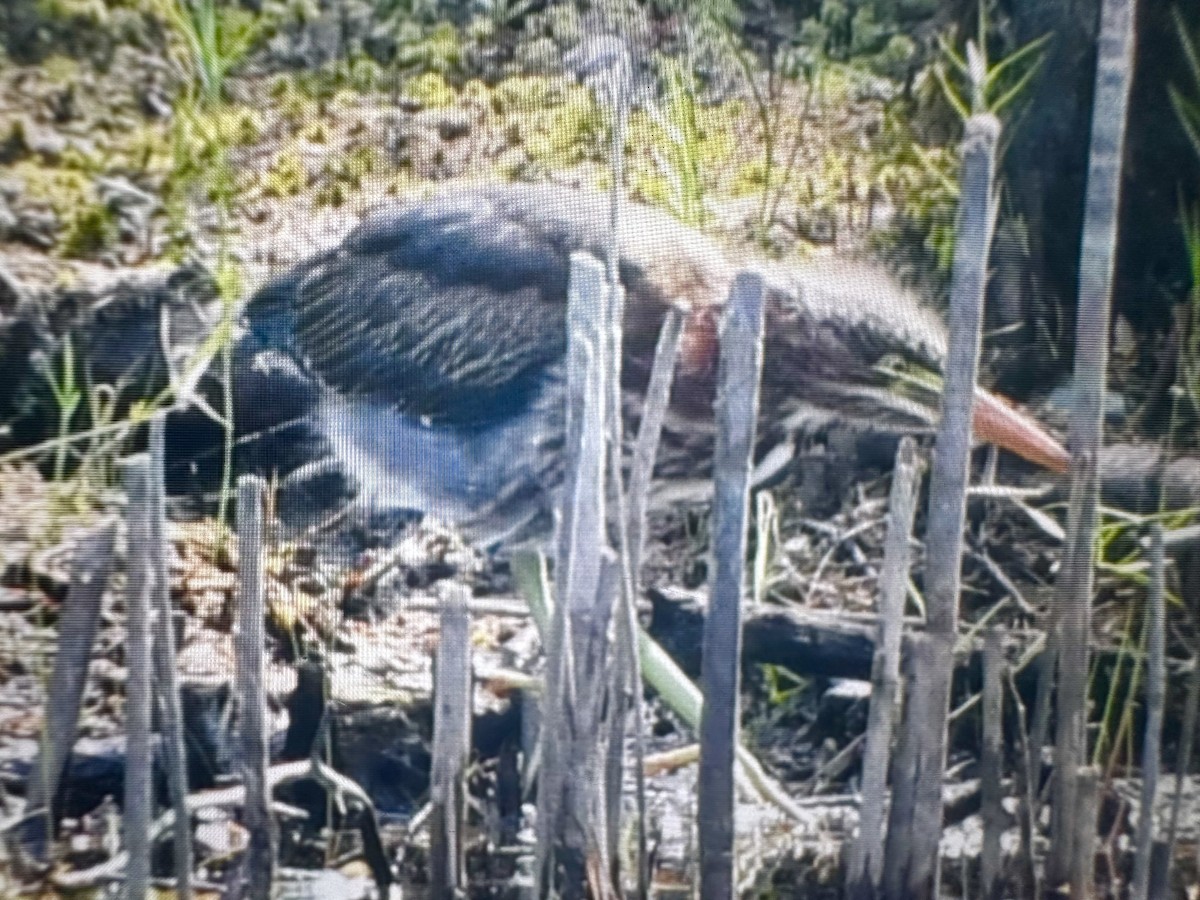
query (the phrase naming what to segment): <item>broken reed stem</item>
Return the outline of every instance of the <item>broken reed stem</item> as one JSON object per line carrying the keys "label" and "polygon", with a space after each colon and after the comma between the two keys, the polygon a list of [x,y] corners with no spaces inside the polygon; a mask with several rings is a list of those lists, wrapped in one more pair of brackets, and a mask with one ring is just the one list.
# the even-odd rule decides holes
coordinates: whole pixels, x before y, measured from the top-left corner
{"label": "broken reed stem", "polygon": [[242,870],[250,900],[269,900],[275,873],[277,839],[270,809],[270,797],[267,785],[269,745],[265,683],[265,576],[264,515],[266,482],[257,476],[241,476],[237,488],[237,510],[238,570],[234,641],[239,717],[240,760],[246,800],[243,816],[248,836],[248,842]]}
{"label": "broken reed stem", "polygon": [[879,579],[879,632],[872,665],[872,688],[862,765],[862,779],[859,830],[847,869],[848,897],[867,898],[873,896],[882,875],[884,838],[883,821],[896,706],[900,699],[900,670],[904,604],[907,594],[911,557],[911,539],[922,467],[913,438],[906,436],[900,442],[893,471],[883,569]]}
{"label": "broken reed stem", "polygon": [[1067,519],[1067,536],[1054,605],[1058,610],[1058,688],[1054,763],[1055,776],[1051,817],[1051,844],[1046,867],[1047,884],[1061,884],[1073,876],[1073,866],[1079,858],[1072,845],[1081,826],[1074,818],[1081,810],[1078,781],[1088,757],[1087,724],[1091,629],[1091,606],[1094,589],[1096,534],[1099,524],[1099,459],[1103,443],[1103,410],[1106,385],[1112,288],[1115,266],[1122,161],[1134,51],[1137,0],[1102,0],[1099,33],[1087,188],[1081,244],[1079,290],[1073,383],[1077,392],[1069,429],[1071,487]]}
{"label": "broken reed stem", "polygon": [[22,843],[40,863],[47,860],[48,842],[55,832],[59,809],[56,801],[71,749],[74,745],[91,652],[94,645],[104,597],[112,567],[118,522],[109,517],[80,535],[72,564],[70,587],[61,607],[55,661],[45,707],[45,721],[41,743],[27,791],[27,809],[31,812],[44,808],[44,814],[29,822],[23,830]]}
{"label": "broken reed stem", "polygon": [[581,897],[596,853],[606,857],[607,827],[597,827],[594,818],[605,805],[593,801],[604,786],[580,775],[591,771],[600,725],[593,718],[603,707],[593,696],[605,692],[605,680],[596,676],[606,663],[605,635],[597,647],[596,621],[607,615],[601,594],[602,559],[607,545],[605,473],[608,342],[605,333],[610,295],[603,264],[585,253],[573,254],[568,290],[567,429],[564,496],[555,581],[556,595],[551,622],[542,733],[543,756],[538,789],[538,845],[534,859],[538,897],[554,893]]}
{"label": "broken reed stem", "polygon": [[701,750],[698,806],[701,897],[714,900],[734,897],[734,857],[735,761],[739,744],[738,733],[742,602],[745,589],[745,561],[748,536],[749,498],[763,356],[764,288],[761,276],[741,272],[733,282],[722,333],[717,402],[717,438],[714,464],[715,490],[713,513],[713,570],[709,608],[704,631],[703,658],[704,703],[700,719]]}
{"label": "broken reed stem", "polygon": [[[1160,772],[1160,750],[1166,690],[1165,637],[1165,574],[1166,564],[1162,524],[1156,522],[1151,525],[1150,583],[1147,614],[1146,701],[1146,719],[1142,753],[1142,787],[1136,844],[1134,873],[1130,896],[1132,900],[1147,900],[1150,882],[1156,799]],[[1183,773],[1177,773],[1177,777],[1182,778]]]}
{"label": "broken reed stem", "polygon": [[1002,648],[1002,631],[996,627],[989,627],[984,635],[983,736],[980,769],[983,830],[980,868],[983,900],[998,900],[1003,895],[1001,841],[1007,818],[1002,807],[1003,793],[1003,682],[1005,665]]}
{"label": "broken reed stem", "polygon": [[125,893],[128,900],[143,900],[148,896],[150,873],[150,827],[153,811],[152,783],[153,763],[150,744],[153,666],[151,628],[151,606],[155,575],[151,550],[151,513],[150,460],[145,453],[122,461],[121,474],[127,497],[127,529],[126,650],[128,675],[126,683],[126,728],[127,740],[123,813],[124,841],[129,860],[125,874]]}
{"label": "broken reed stem", "polygon": [[192,834],[186,808],[188,786],[183,714],[177,674],[174,618],[170,595],[165,484],[165,414],[158,414],[151,420],[149,432],[152,519],[151,523],[152,559],[155,574],[153,595],[155,612],[154,656],[163,733],[162,737],[169,791],[176,820],[184,824],[175,830],[173,841],[173,857],[175,876],[175,892],[179,900],[191,900],[193,856]]}
{"label": "broken reed stem", "polygon": [[926,718],[910,735],[921,743],[916,752],[922,762],[917,768],[909,861],[905,866],[904,889],[910,897],[936,897],[940,883],[939,846],[942,828],[942,792],[954,647],[957,635],[963,533],[970,460],[973,409],[979,359],[988,263],[995,221],[993,185],[1000,125],[992,115],[980,114],[968,119],[964,135],[960,212],[953,269],[948,348],[941,419],[930,483],[926,575],[928,667],[918,671],[917,690],[929,700],[923,705]]}
{"label": "broken reed stem", "polygon": [[434,814],[431,823],[430,861],[432,896],[451,897],[467,889],[463,840],[467,799],[466,774],[470,752],[472,691],[469,592],[463,585],[454,585],[440,593],[440,634],[435,663],[434,700],[434,726],[430,791]]}

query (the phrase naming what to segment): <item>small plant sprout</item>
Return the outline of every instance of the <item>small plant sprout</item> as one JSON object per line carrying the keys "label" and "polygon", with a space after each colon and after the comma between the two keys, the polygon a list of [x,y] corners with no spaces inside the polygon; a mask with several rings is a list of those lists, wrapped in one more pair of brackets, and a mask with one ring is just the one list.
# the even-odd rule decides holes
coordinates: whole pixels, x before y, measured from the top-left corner
{"label": "small plant sprout", "polygon": [[1178,383],[1191,406],[1194,414],[1200,414],[1200,206],[1191,208],[1183,206],[1180,211],[1181,227],[1192,285],[1189,301],[1190,320],[1187,325],[1183,351],[1180,355]]}
{"label": "small plant sprout", "polygon": [[670,185],[669,208],[673,215],[690,226],[702,227],[708,219],[705,181],[703,175],[703,138],[699,124],[696,77],[689,63],[671,59],[665,66],[666,101],[665,110],[652,103],[648,108],[650,116],[666,138],[665,153],[654,147],[653,154],[660,170]]}
{"label": "small plant sprout", "polygon": [[773,496],[769,491],[763,490],[756,495],[756,542],[753,571],[753,603],[758,606],[765,601],[772,582],[771,572],[774,555],[779,543],[779,512]]}
{"label": "small plant sprout", "polygon": [[[988,21],[985,4],[981,1],[977,38],[967,41],[964,54],[957,52],[947,37],[939,36],[943,59],[934,65],[933,71],[947,100],[964,121],[974,114],[989,113],[997,116],[1025,91],[1040,67],[1042,58],[1039,52],[1049,39],[1048,34],[1032,40],[994,64],[988,59],[987,36]],[[959,87],[954,81],[965,83]],[[952,80],[951,70],[957,75]]]}
{"label": "small plant sprout", "polygon": [[251,13],[232,7],[218,7],[216,0],[175,0],[164,4],[164,11],[187,46],[189,60],[195,81],[199,84],[203,104],[211,107],[223,98],[226,76],[246,55],[261,31],[261,21]]}
{"label": "small plant sprout", "polygon": [[1190,35],[1179,9],[1172,10],[1177,31],[1197,95],[1190,97],[1174,85],[1169,86],[1170,99],[1183,128],[1198,156],[1200,156],[1200,36]]}
{"label": "small plant sprout", "polygon": [[75,355],[69,333],[64,340],[57,374],[49,364],[43,371],[43,375],[52,393],[58,412],[58,440],[56,444],[53,476],[54,482],[61,482],[65,476],[70,431],[74,417],[83,399],[83,393],[76,378],[75,367]]}

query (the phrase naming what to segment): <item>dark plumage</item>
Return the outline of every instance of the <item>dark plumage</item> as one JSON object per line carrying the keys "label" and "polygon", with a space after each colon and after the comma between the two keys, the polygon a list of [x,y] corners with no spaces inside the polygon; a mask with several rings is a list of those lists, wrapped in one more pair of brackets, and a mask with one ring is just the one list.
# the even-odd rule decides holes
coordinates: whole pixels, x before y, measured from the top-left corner
{"label": "dark plumage", "polygon": [[[320,444],[355,485],[359,499],[377,507],[414,509],[458,525],[482,542],[511,541],[545,530],[561,475],[562,385],[569,255],[581,249],[603,257],[607,248],[608,199],[601,195],[543,185],[498,185],[452,189],[381,209],[363,222],[336,248],[301,263],[262,289],[247,305],[238,355],[238,420],[241,427]],[[793,269],[729,258],[715,243],[654,209],[625,203],[620,226],[620,273],[627,292],[625,382],[632,396],[645,384],[659,327],[671,302],[682,303],[689,313],[660,469],[669,476],[697,475],[709,447],[720,309],[736,270],[751,265],[764,273],[769,290],[762,432],[782,437],[820,413],[862,419],[877,427],[920,428],[936,420],[936,408],[895,395],[876,365],[890,355],[936,368],[946,349],[941,323],[876,268],[830,259]],[[1042,434],[1040,450],[1018,450],[1044,464],[1064,466],[1060,448]],[[294,477],[301,479],[321,468],[308,467]]]}

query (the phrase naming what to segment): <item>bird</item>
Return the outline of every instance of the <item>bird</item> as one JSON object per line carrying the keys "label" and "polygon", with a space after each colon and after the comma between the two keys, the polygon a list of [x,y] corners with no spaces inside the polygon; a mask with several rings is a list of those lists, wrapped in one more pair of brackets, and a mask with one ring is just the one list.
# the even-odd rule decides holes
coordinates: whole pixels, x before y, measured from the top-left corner
{"label": "bird", "polygon": [[[302,496],[331,477],[341,498],[371,509],[412,511],[455,527],[473,544],[493,548],[518,546],[550,533],[563,477],[568,285],[571,254],[585,251],[603,259],[613,245],[607,194],[543,183],[450,185],[390,202],[366,216],[338,245],[302,260],[268,282],[245,305],[234,355],[234,411],[244,445],[264,437],[304,461],[283,478]],[[712,239],[647,204],[623,202],[616,235],[617,270],[625,292],[622,380],[628,422],[635,425],[662,323],[673,305],[683,309],[685,323],[655,477],[668,484],[705,475],[714,443],[713,414],[722,308],[736,273],[748,268],[761,274],[766,289],[764,364],[761,389],[760,454],[785,446],[813,422],[834,418],[894,431],[927,430],[939,420],[936,393],[901,391],[895,368],[915,364],[936,372],[947,354],[942,321],[875,264],[834,256],[790,266],[728,252]],[[1055,473],[1065,471],[1070,457],[1054,437],[1002,399],[980,388],[976,394],[974,434]]]}

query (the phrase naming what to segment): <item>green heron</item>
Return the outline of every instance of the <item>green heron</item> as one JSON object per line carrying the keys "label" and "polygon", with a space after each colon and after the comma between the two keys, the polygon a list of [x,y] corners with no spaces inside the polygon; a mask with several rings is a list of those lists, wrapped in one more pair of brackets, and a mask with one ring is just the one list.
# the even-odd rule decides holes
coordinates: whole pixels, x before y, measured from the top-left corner
{"label": "green heron", "polygon": [[[451,188],[383,208],[366,219],[337,247],[301,262],[258,292],[247,304],[235,378],[236,417],[241,429],[322,451],[322,461],[310,462],[291,475],[294,484],[335,469],[372,510],[413,510],[457,526],[471,539],[483,545],[512,544],[548,531],[562,470],[564,359],[569,258],[577,250],[603,257],[610,246],[609,200],[601,195],[550,185],[508,184]],[[789,268],[734,259],[707,238],[648,206],[624,204],[618,234],[620,277],[626,291],[623,378],[628,399],[645,390],[659,330],[670,305],[683,305],[686,322],[657,473],[666,480],[702,475],[711,449],[719,317],[735,271],[750,265],[763,273],[768,292],[760,432],[763,448],[780,445],[817,416],[846,418],[893,431],[928,427],[938,419],[937,393],[899,390],[892,362],[915,363],[936,371],[945,353],[945,332],[938,319],[875,267],[831,258]],[[976,395],[975,434],[1050,470],[1065,470],[1068,455],[1036,424],[981,388]]]}

